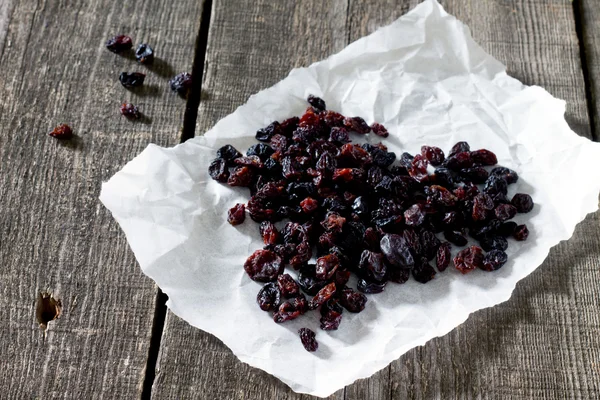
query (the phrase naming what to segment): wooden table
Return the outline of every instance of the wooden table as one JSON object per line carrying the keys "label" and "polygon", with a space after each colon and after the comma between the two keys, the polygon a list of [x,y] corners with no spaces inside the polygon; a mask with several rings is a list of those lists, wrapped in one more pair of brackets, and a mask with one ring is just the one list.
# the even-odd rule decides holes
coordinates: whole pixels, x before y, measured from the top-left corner
{"label": "wooden table", "polygon": [[[169,147],[204,131],[247,100],[248,96],[281,80],[292,67],[305,66],[338,51],[355,40],[396,19],[417,4],[418,0],[305,0],[301,1],[169,0],[1,0],[0,5],[0,285],[3,303],[0,320],[0,399],[84,399],[133,398],[180,399],[305,399],[266,373],[243,364],[215,337],[193,328],[167,311],[159,289],[141,273],[120,229],[98,200],[100,185],[151,142]],[[331,399],[349,399],[600,398],[600,213],[594,213],[578,226],[572,238],[553,248],[543,265],[519,285],[509,301],[491,309],[481,310],[449,334],[409,352],[383,370],[334,394]],[[444,7],[470,27],[477,42],[508,66],[509,73],[529,85],[540,85],[568,103],[567,121],[578,134],[597,140],[600,129],[598,97],[600,90],[600,1],[591,0],[443,0]],[[141,69],[132,59],[114,55],[104,48],[104,40],[117,33],[130,33],[136,43],[145,41],[154,45],[159,60],[148,72],[146,89],[137,95],[122,89],[116,78],[121,71]],[[63,300],[63,316],[51,324],[45,342],[34,318],[37,293],[48,288]],[[180,71],[194,71],[195,91],[186,102],[169,91],[167,80]],[[118,115],[118,105],[131,99],[149,118],[142,123],[131,123]],[[65,145],[45,135],[54,125],[64,122],[71,124],[78,138]]]}

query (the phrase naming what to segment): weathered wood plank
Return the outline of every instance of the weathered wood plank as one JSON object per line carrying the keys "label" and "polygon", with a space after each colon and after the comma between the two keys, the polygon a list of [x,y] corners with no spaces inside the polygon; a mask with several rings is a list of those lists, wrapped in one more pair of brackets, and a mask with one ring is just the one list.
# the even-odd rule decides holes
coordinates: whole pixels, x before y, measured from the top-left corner
{"label": "weathered wood plank", "polygon": [[[408,353],[388,368],[345,389],[343,396],[350,399],[419,398],[515,398],[547,397],[588,398],[598,394],[597,371],[585,366],[598,357],[599,344],[597,334],[599,305],[594,300],[595,293],[588,282],[597,282],[600,247],[598,236],[599,213],[587,219],[576,231],[574,238],[554,249],[542,267],[518,286],[511,300],[499,306],[476,313],[464,324],[452,332]],[[328,26],[343,30],[354,40],[390,22],[418,3],[414,0],[393,1],[350,1],[345,25],[341,16],[324,15],[313,5],[303,4],[301,13],[297,5],[273,6],[258,2],[241,5],[215,1],[204,80],[204,98],[201,104],[197,130],[200,134],[245,101],[249,95],[283,78],[291,66],[308,64],[338,50],[346,44],[343,38],[327,29],[325,35],[332,44],[322,46],[323,29],[312,30],[308,46],[298,26]],[[568,0],[536,1],[470,1],[448,0],[444,5],[472,28],[475,38],[487,50],[508,65],[509,72],[526,83],[544,86],[553,94],[568,101],[568,120],[579,134],[589,136],[590,132],[572,10]],[[221,342],[169,314],[165,325],[157,376],[153,393],[156,398],[243,398],[262,399],[299,397],[269,375],[241,364]],[[308,58],[298,59],[298,54],[306,54]],[[340,399],[341,391],[332,396]]]}
{"label": "weathered wood plank", "polygon": [[578,17],[581,24],[582,43],[585,53],[586,68],[588,83],[589,85],[588,89],[591,96],[589,107],[594,127],[595,140],[600,140],[600,27],[597,25],[600,20],[600,3],[595,0],[576,0],[576,5],[575,10],[579,13]]}
{"label": "weathered wood plank", "polygon": [[[134,2],[99,0],[90,2],[14,0],[0,4],[0,43],[5,43],[0,61],[0,263],[0,291],[5,306],[0,314],[0,366],[4,367],[0,380],[0,398],[136,398],[140,395],[149,347],[156,293],[153,283],[142,275],[120,229],[98,200],[100,185],[151,142],[167,145],[178,144],[185,101],[170,92],[167,81],[170,75],[190,68],[201,9],[198,1],[141,0]],[[152,44],[160,61],[147,71],[146,88],[138,93],[129,92],[118,83],[118,76],[121,71],[146,70],[131,58],[114,55],[104,48],[105,39],[117,33],[130,33],[135,42],[146,41]],[[38,292],[49,288],[63,301],[63,317],[51,323],[45,343],[35,320],[35,304]],[[118,106],[126,99],[138,105],[147,118],[134,124],[119,115]],[[61,143],[46,134],[59,123],[70,123],[78,137],[69,143]]]}
{"label": "weathered wood plank", "polygon": [[[196,132],[202,134],[223,117],[234,111],[237,106],[245,102],[250,95],[281,80],[294,67],[308,65],[342,49],[347,44],[346,22],[347,0],[287,2],[214,0],[211,19],[203,82],[203,96],[200,106]],[[172,314],[168,313],[164,329],[152,397],[159,399],[203,398],[210,399],[296,399],[301,397],[279,381],[266,373],[243,364],[214,336],[193,328]],[[342,398],[344,391],[340,391],[333,398]]]}
{"label": "weathered wood plank", "polygon": [[[591,360],[600,359],[600,341],[594,333],[598,330],[600,308],[595,291],[589,289],[589,282],[597,282],[600,251],[600,213],[596,213],[579,226],[571,240],[556,247],[541,268],[518,285],[511,300],[494,308],[477,312],[465,323],[446,336],[408,353],[391,365],[392,398],[402,399],[457,398],[595,398],[600,394],[599,379],[600,371],[586,367]],[[536,1],[474,1],[446,0],[443,5],[471,28],[474,37],[485,49],[507,65],[509,73],[527,84],[543,86],[554,95],[567,101],[567,119],[576,132],[589,138],[591,134],[572,6],[568,0]],[[356,39],[393,20],[409,6],[414,6],[417,1],[351,2],[350,23],[351,38]],[[348,398],[389,398],[377,395],[371,388],[381,379],[377,376],[347,387]]]}

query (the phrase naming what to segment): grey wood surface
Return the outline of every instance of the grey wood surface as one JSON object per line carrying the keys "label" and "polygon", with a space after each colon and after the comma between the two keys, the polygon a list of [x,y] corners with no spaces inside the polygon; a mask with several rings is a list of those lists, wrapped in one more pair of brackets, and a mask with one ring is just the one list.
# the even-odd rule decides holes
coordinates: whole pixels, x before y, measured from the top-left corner
{"label": "grey wood surface", "polygon": [[[152,281],[142,275],[120,229],[98,199],[100,185],[151,142],[167,145],[178,144],[185,101],[170,92],[166,81],[176,72],[190,69],[200,14],[200,3],[194,0],[174,2],[163,0],[126,2],[115,0],[80,1],[2,0],[0,6],[0,287],[3,305],[0,319],[0,399],[78,399],[139,398],[145,373],[155,306],[156,289]],[[105,39],[117,33],[129,33],[136,43],[147,41],[154,46],[159,59],[151,70],[140,66],[130,57],[117,56],[104,48]],[[37,293],[47,288],[63,301],[63,315],[51,323],[45,343],[35,318]],[[133,70],[146,71],[146,90],[134,93],[126,90],[118,82],[119,72]],[[140,122],[129,122],[119,115],[119,105],[126,100],[134,102],[147,117]],[[62,143],[48,136],[47,132],[60,123],[69,123],[78,137],[68,143]]]}
{"label": "grey wood surface", "polygon": [[[598,293],[590,282],[598,282],[600,246],[598,231],[599,214],[593,214],[578,227],[573,238],[553,249],[543,266],[518,285],[511,300],[492,309],[479,311],[451,333],[410,351],[389,367],[334,394],[331,398],[365,399],[494,398],[594,398],[600,395],[598,362],[600,355]],[[241,2],[214,0],[197,131],[202,133],[245,101],[249,95],[282,79],[293,66],[305,66],[343,48],[348,43],[394,20],[419,1],[370,1],[330,2],[324,11],[321,2],[288,2],[285,7],[265,1]],[[526,83],[539,85],[568,102],[567,119],[576,132],[587,137],[591,135],[572,4],[569,0],[522,1],[471,1],[450,0],[442,2],[448,10],[470,26],[476,40],[488,51],[507,65],[509,73]],[[265,373],[239,362],[219,340],[189,326],[169,312],[165,324],[153,392],[155,399],[198,398],[285,399],[310,397],[293,393],[282,383]],[[310,40],[303,38],[308,31]]]}
{"label": "grey wood surface", "polygon": [[595,140],[600,140],[600,1],[594,0],[577,0],[575,9],[580,22],[581,36],[584,52],[583,56],[585,60],[585,69],[588,79],[586,83],[588,88],[588,107],[590,111]]}

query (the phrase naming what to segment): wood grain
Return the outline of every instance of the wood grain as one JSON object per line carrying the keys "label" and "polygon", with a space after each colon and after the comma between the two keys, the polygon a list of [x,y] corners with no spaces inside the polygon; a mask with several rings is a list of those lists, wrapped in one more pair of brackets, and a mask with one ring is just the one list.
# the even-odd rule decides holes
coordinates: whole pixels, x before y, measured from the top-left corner
{"label": "wood grain", "polygon": [[575,6],[575,10],[579,13],[578,17],[580,22],[581,37],[586,65],[586,71],[588,80],[589,108],[591,114],[594,130],[595,140],[600,140],[600,27],[597,22],[600,21],[600,2],[593,0],[576,0]]}
{"label": "wood grain", "polygon": [[[156,287],[140,271],[122,233],[108,212],[98,201],[100,185],[151,142],[167,145],[178,144],[185,101],[170,92],[167,81],[175,72],[190,69],[201,9],[198,2],[190,0],[175,3],[164,0],[145,0],[126,2],[113,0],[77,1],[13,0],[0,5],[0,46],[4,45],[0,62],[0,289],[4,305],[0,318],[0,397],[9,399],[58,398],[64,399],[139,398],[144,376],[154,313]],[[129,33],[136,43],[147,41],[153,45],[159,59],[152,69],[137,65],[134,59],[109,53],[103,46],[107,38],[118,33]],[[45,343],[35,318],[35,303],[39,292],[48,289],[63,301],[63,315],[51,323]],[[145,90],[128,92],[118,82],[119,72],[135,70],[147,72]],[[118,112],[119,104],[127,99],[137,105],[146,117],[140,122],[126,121]],[[78,137],[69,142],[59,142],[46,134],[59,123],[70,123]]]}
{"label": "wood grain", "polygon": [[[389,367],[334,394],[331,398],[365,399],[496,398],[594,398],[600,395],[598,361],[600,348],[597,292],[590,282],[598,282],[600,246],[598,231],[600,214],[594,214],[578,227],[573,238],[553,249],[543,266],[518,285],[510,301],[493,308],[477,312],[450,334],[410,351]],[[239,2],[214,0],[197,133],[202,133],[245,101],[249,95],[282,79],[290,68],[320,59],[341,49],[349,40],[354,40],[392,21],[416,5],[419,1],[350,1],[347,10],[343,3],[325,7],[319,2],[286,3],[280,6],[263,1]],[[442,2],[446,8],[470,26],[476,40],[488,51],[507,64],[509,73],[526,83],[541,85],[556,96],[568,100],[567,119],[578,134],[590,137],[590,130],[572,6],[568,0],[515,0],[509,1],[449,0]],[[263,372],[241,364],[217,338],[193,328],[169,312],[165,325],[153,394],[156,399],[200,398],[279,399],[309,398],[291,392],[283,383]]]}

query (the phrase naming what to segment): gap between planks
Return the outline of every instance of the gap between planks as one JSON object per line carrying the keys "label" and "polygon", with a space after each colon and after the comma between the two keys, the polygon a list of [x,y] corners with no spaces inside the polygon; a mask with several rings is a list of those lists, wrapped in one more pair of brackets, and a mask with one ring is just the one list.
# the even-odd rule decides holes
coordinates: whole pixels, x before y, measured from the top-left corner
{"label": "gap between planks", "polygon": [[[204,0],[203,3],[199,30],[195,44],[192,68],[192,87],[187,98],[180,141],[182,143],[195,136],[195,130],[201,96],[204,67],[212,9],[212,0]],[[166,303],[169,297],[161,291],[159,287],[156,297],[153,323],[151,337],[141,395],[141,400],[150,400],[152,397],[152,390],[156,375],[156,366],[160,349],[167,310]]]}

